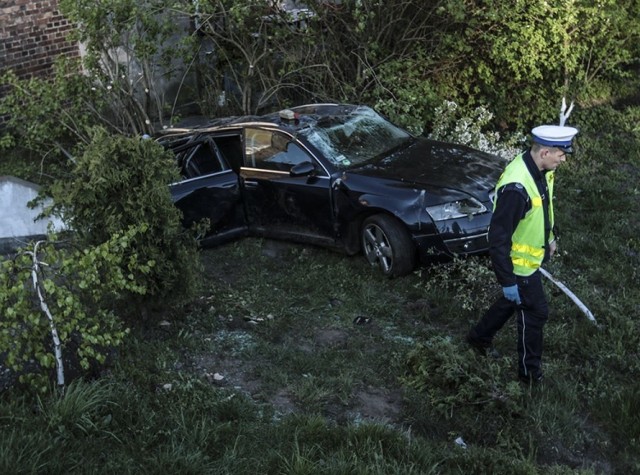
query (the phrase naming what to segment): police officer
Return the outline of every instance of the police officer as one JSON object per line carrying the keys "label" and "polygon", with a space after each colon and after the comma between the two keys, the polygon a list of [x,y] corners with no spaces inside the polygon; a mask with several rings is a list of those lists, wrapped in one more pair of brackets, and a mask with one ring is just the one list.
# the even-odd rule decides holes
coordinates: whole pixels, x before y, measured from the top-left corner
{"label": "police officer", "polygon": [[493,352],[492,341],[495,335],[515,312],[517,320],[518,375],[521,380],[528,383],[541,381],[543,376],[541,361],[543,346],[543,327],[548,317],[548,307],[539,270],[541,264],[551,257],[557,249],[553,229],[554,223],[553,200],[554,171],[572,151],[572,141],[578,131],[574,127],[549,125],[544,125],[532,129],[532,147],[508,164],[497,184],[493,215],[489,232],[490,255],[495,273],[503,294],[488,310],[467,336],[467,342],[484,353]]}

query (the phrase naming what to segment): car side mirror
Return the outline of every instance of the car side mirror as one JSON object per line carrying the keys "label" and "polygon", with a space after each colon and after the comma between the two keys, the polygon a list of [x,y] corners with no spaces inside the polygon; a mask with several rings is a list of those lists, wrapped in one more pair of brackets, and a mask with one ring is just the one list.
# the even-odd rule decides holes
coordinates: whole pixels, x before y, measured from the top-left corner
{"label": "car side mirror", "polygon": [[309,161],[307,161],[294,165],[290,170],[290,176],[293,177],[309,176],[314,174],[315,170],[315,167],[313,163]]}

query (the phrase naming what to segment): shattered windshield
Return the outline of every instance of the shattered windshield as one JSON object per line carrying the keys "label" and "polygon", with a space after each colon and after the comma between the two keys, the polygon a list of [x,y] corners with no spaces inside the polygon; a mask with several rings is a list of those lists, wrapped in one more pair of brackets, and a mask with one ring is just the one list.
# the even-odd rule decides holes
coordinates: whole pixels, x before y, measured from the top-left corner
{"label": "shattered windshield", "polygon": [[359,107],[347,115],[328,116],[319,118],[315,125],[301,130],[299,134],[304,137],[335,165],[341,168],[346,168],[363,165],[376,157],[383,156],[407,142],[411,141],[411,137],[408,133],[387,121],[370,108],[366,107]]}

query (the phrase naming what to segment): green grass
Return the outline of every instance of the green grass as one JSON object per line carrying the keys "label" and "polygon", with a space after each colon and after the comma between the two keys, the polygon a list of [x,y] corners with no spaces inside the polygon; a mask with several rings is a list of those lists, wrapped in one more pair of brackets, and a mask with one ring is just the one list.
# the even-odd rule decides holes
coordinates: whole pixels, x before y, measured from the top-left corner
{"label": "green grass", "polygon": [[[134,328],[114,364],[94,381],[76,381],[62,398],[54,394],[34,399],[16,388],[0,395],[0,473],[40,473],[383,474],[476,473],[499,474],[577,474],[640,473],[640,325],[639,244],[637,175],[640,165],[638,136],[630,135],[622,145],[608,135],[581,148],[582,158],[558,171],[557,218],[561,228],[560,255],[545,267],[574,291],[596,315],[597,325],[592,324],[562,292],[545,282],[552,312],[545,328],[545,385],[528,389],[516,382],[515,329],[511,321],[495,341],[503,356],[497,360],[481,358],[467,348],[462,339],[497,289],[486,259],[462,260],[423,269],[405,278],[390,280],[372,272],[362,257],[351,258],[321,249],[250,238],[201,253],[205,270],[201,295],[185,308],[162,316],[170,325],[151,323]],[[369,323],[355,324],[356,317],[368,317]],[[468,448],[454,443],[461,436]],[[580,134],[595,133],[584,126]]]}
{"label": "green grass", "polygon": [[[500,334],[499,344],[505,356],[496,362],[477,357],[461,340],[476,311],[457,298],[457,286],[482,285],[463,279],[437,285],[436,276],[446,270],[452,276],[470,264],[464,262],[390,281],[371,272],[363,260],[301,246],[248,239],[204,252],[206,289],[184,314],[167,316],[172,325],[135,329],[110,372],[92,383],[75,382],[64,399],[51,395],[33,408],[15,392],[3,394],[0,469],[4,473],[155,473],[168,470],[175,473],[417,473],[600,473],[608,467],[631,472],[637,465],[637,392],[621,375],[639,368],[620,367],[629,353],[620,340],[631,327],[595,327],[564,302],[562,295],[552,295],[554,317],[547,327],[547,373],[553,381],[542,388],[525,389],[515,381],[515,344],[510,327]],[[409,356],[424,348],[416,358],[425,368],[424,379],[418,379]],[[372,319],[366,325],[353,324],[358,315]],[[453,442],[460,435],[469,446],[464,450]],[[409,387],[412,375],[424,384]],[[494,287],[487,275],[487,289]],[[225,377],[216,382],[215,372]]]}

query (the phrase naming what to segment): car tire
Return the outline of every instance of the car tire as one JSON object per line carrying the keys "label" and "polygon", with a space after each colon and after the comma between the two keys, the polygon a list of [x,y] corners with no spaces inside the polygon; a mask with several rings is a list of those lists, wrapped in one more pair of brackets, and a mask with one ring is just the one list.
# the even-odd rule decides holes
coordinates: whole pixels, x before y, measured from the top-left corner
{"label": "car tire", "polygon": [[368,262],[373,266],[379,267],[384,275],[391,277],[398,277],[409,273],[415,268],[415,246],[406,228],[394,218],[388,215],[378,214],[364,220],[361,230],[361,240],[363,253]]}

